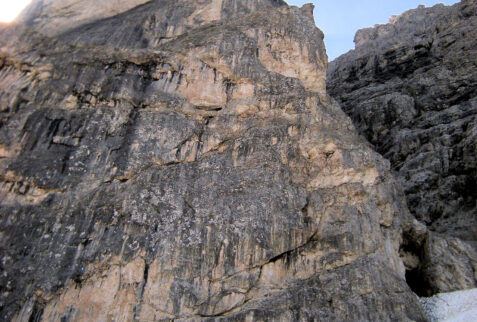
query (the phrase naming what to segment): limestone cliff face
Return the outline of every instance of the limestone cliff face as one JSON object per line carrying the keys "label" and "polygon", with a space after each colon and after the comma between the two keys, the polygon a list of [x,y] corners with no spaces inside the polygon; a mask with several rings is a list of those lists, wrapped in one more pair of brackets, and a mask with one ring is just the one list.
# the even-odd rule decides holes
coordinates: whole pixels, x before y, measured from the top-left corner
{"label": "limestone cliff face", "polygon": [[288,7],[283,1],[151,1],[111,17],[98,19],[75,28],[55,29],[53,38],[48,37],[49,21],[34,18],[35,24],[5,28],[1,31],[0,88],[0,214],[0,245],[1,249],[0,306],[2,319],[18,321],[56,321],[253,320],[425,320],[417,299],[406,283],[404,262],[414,259],[408,242],[426,235],[426,228],[411,217],[400,189],[392,177],[388,163],[356,131],[351,121],[326,94],[325,81],[327,62],[322,33],[315,27],[309,8]]}
{"label": "limestone cliff face", "polygon": [[52,36],[91,22],[102,19],[112,17],[129,10],[141,4],[148,2],[150,0],[103,0],[99,1],[93,0],[33,0],[31,4],[15,19],[19,23],[24,24],[38,31]]}
{"label": "limestone cliff face", "polygon": [[421,286],[431,292],[444,292],[477,286],[476,270],[477,258],[477,153],[477,1],[465,0],[451,7],[440,5],[430,8],[421,7],[392,18],[390,23],[359,31],[355,36],[356,49],[340,57],[330,64],[328,72],[328,90],[350,116],[360,131],[390,163],[404,189],[411,212],[431,229],[431,234],[427,239],[412,243],[419,250],[421,260],[409,265],[426,285]]}

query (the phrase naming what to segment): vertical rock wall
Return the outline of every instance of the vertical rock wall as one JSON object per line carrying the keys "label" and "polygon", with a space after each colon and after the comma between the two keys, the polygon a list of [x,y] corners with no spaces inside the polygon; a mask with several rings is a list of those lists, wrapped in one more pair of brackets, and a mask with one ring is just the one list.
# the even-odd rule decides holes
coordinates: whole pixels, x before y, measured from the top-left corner
{"label": "vertical rock wall", "polygon": [[326,94],[325,79],[327,60],[321,31],[316,28],[308,6],[301,9],[278,1],[180,1],[151,1],[114,16],[83,24],[81,14],[70,22],[76,28],[55,29],[54,37],[49,37],[50,20],[37,19],[39,24],[15,26],[1,30],[0,87],[0,270],[0,313],[3,320],[26,321],[77,321],[92,320],[143,321],[166,320],[425,320],[417,298],[405,282],[405,263],[413,259],[407,234],[425,235],[426,231],[408,212],[402,192],[390,173],[390,166],[356,131],[351,121]]}
{"label": "vertical rock wall", "polygon": [[415,240],[409,242],[408,249],[421,259],[408,261],[409,277],[416,290],[423,295],[477,287],[477,188],[477,2],[465,0],[451,7],[437,5],[431,8],[420,7],[393,18],[388,24],[358,31],[355,38],[356,49],[338,58],[330,64],[328,71],[328,90],[353,120],[359,130],[391,164],[392,168],[403,187],[409,208],[415,217],[427,225],[432,233],[425,238],[410,234]]}

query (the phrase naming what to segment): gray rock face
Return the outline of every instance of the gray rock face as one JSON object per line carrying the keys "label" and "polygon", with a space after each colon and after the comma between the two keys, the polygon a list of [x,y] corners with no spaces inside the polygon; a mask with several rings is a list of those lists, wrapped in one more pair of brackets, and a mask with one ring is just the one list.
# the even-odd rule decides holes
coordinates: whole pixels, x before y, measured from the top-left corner
{"label": "gray rock face", "polygon": [[117,15],[149,1],[150,0],[103,0],[99,1],[91,0],[32,0],[30,4],[16,19],[17,22],[35,29],[37,31],[53,36],[87,23]]}
{"label": "gray rock face", "polygon": [[477,1],[463,1],[451,7],[437,5],[431,8],[420,7],[393,18],[388,24],[358,31],[355,38],[356,49],[340,57],[331,63],[328,70],[328,90],[352,119],[359,130],[390,163],[404,189],[409,208],[416,218],[425,223],[433,233],[424,243],[418,242],[422,261],[420,265],[421,274],[420,279],[426,279],[432,292],[445,292],[477,286],[475,276],[477,240],[477,15]]}
{"label": "gray rock face", "polygon": [[321,32],[315,27],[309,7],[290,7],[281,1],[174,1],[151,1],[118,14],[98,13],[101,18],[85,23],[80,13],[72,13],[72,27],[54,27],[54,38],[49,37],[49,22],[29,9],[35,23],[6,27],[1,30],[0,87],[0,313],[3,320],[30,321],[281,320],[424,320],[425,316],[405,279],[406,266],[412,266],[417,242],[428,243],[427,229],[412,218],[400,188],[391,175],[390,166],[356,131],[351,121],[326,94],[325,83],[327,60]]}

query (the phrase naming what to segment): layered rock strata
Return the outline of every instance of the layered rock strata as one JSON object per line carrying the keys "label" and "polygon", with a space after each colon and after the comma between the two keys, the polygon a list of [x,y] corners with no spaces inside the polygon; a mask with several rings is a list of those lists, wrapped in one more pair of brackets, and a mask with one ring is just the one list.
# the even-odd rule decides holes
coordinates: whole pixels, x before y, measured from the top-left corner
{"label": "layered rock strata", "polygon": [[101,13],[102,17],[83,25],[81,13],[72,14],[72,26],[64,29],[29,10],[35,24],[21,24],[1,30],[0,87],[0,255],[0,313],[3,320],[36,321],[275,320],[426,320],[417,298],[406,283],[404,262],[409,260],[407,235],[420,236],[427,230],[409,214],[401,191],[391,174],[389,164],[358,134],[349,118],[328,97],[324,86],[327,63],[322,34],[315,26],[309,7],[290,7],[280,0],[173,1],[150,1],[116,15]]}
{"label": "layered rock strata", "polygon": [[477,2],[473,0],[464,0],[453,6],[437,5],[431,8],[420,7],[393,18],[386,24],[358,31],[355,38],[356,49],[340,57],[331,63],[328,72],[328,90],[352,119],[359,130],[391,164],[392,168],[403,187],[409,208],[416,218],[427,225],[431,231],[431,235],[411,243],[420,260],[409,261],[410,277],[424,295],[476,287],[477,247],[477,19]]}

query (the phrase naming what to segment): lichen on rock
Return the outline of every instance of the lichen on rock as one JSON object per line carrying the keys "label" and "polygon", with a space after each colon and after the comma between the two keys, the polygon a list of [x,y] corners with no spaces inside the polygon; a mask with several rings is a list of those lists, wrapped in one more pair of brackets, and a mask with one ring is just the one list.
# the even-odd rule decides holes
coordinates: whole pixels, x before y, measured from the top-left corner
{"label": "lichen on rock", "polygon": [[[356,130],[351,120],[326,93],[327,58],[321,31],[315,26],[309,5],[299,9],[279,0],[131,1],[112,13],[106,1],[93,18],[80,10],[88,1],[34,2],[17,25],[0,29],[0,154],[0,270],[0,312],[2,319],[20,321],[126,320],[131,321],[179,320],[426,320],[418,299],[406,282],[406,268],[416,266],[416,247],[432,247],[425,228],[409,212],[401,188],[391,173],[390,165]],[[73,10],[70,24],[52,18],[46,2]]]}

